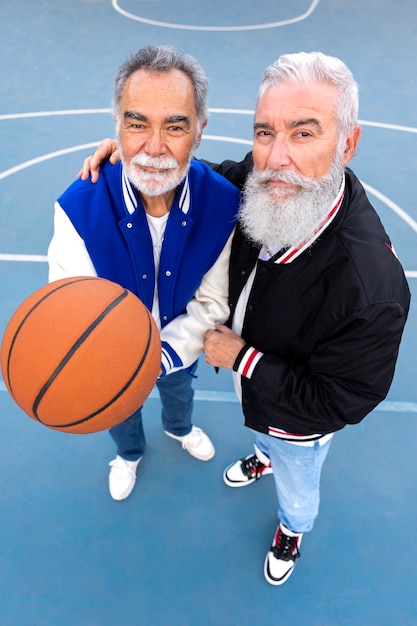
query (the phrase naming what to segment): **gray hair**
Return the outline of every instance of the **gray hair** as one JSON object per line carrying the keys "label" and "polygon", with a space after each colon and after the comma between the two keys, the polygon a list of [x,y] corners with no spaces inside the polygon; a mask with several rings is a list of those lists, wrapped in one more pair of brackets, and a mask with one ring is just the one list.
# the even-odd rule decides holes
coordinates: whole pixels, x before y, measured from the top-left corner
{"label": "gray hair", "polygon": [[161,73],[176,69],[181,71],[189,77],[194,87],[195,103],[198,120],[200,125],[206,121],[208,117],[207,101],[208,81],[205,73],[202,67],[191,55],[177,50],[174,47],[158,45],[158,46],[146,46],[130,56],[120,67],[116,77],[115,82],[113,101],[113,110],[115,114],[119,113],[120,103],[124,86],[129,77],[137,70],[144,69],[150,72]]}
{"label": "gray hair", "polygon": [[333,84],[337,89],[338,93],[337,109],[335,113],[342,139],[347,137],[357,125],[358,109],[358,85],[348,67],[338,58],[326,55],[320,52],[301,52],[281,56],[271,65],[265,69],[258,94],[258,101],[269,87],[276,86],[285,81],[289,81],[295,84],[304,84],[314,82]]}

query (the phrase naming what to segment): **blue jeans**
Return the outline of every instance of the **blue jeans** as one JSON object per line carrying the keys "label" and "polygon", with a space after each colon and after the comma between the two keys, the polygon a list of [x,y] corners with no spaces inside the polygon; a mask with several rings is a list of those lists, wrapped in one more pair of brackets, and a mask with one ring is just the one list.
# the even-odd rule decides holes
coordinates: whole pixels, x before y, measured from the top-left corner
{"label": "blue jeans", "polygon": [[[197,368],[197,363],[188,371],[181,370],[159,379],[156,383],[160,395],[162,406],[161,416],[164,430],[178,436],[188,435],[192,428],[191,415],[192,417],[194,391],[192,387],[193,375]],[[146,441],[144,432],[141,407],[131,417],[109,430],[110,434],[117,445],[117,454],[130,461],[136,460],[143,456],[146,446]]]}
{"label": "blue jeans", "polygon": [[255,442],[260,451],[267,455],[271,461],[278,499],[278,519],[290,530],[301,533],[310,531],[318,514],[320,497],[320,479],[322,466],[329,450],[331,443],[331,439],[321,446],[317,440],[313,446],[299,446],[256,431],[256,438]]}

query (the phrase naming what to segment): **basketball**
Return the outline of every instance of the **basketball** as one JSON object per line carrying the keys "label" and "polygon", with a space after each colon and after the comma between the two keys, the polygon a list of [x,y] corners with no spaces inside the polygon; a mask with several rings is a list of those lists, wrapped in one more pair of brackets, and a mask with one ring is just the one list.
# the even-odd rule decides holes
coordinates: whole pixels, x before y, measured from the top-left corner
{"label": "basketball", "polygon": [[125,420],[139,409],[151,391],[159,374],[161,359],[161,348],[158,330],[149,310],[132,292],[113,282],[100,278],[79,276],[55,281],[42,287],[30,295],[16,310],[6,326],[1,345],[1,368],[5,385],[17,405],[30,417],[46,427],[70,433],[84,434],[105,430]]}

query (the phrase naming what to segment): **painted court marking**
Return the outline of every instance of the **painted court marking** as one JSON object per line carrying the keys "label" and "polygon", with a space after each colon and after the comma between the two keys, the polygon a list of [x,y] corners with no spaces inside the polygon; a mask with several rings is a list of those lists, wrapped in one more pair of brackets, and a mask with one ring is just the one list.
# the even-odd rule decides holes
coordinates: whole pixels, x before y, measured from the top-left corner
{"label": "painted court marking", "polygon": [[131,13],[121,8],[119,4],[118,0],[112,0],[112,5],[115,10],[126,18],[144,23],[150,25],[167,28],[197,31],[243,31],[265,29],[274,28],[284,26],[307,19],[317,7],[319,0],[313,0],[311,4],[305,13],[299,16],[285,20],[262,24],[243,25],[221,26],[189,25],[177,23],[162,22],[145,18]]}
{"label": "painted court marking", "polygon": [[[100,141],[95,141],[48,153],[21,163],[0,173],[0,180],[27,168],[48,160],[78,151],[95,148]],[[111,108],[98,108],[96,109],[78,109],[32,112],[0,115],[0,121],[55,116],[95,114],[111,114]],[[389,209],[396,213],[413,231],[417,233],[417,222],[404,210],[389,198],[367,183],[361,181],[368,193],[373,195],[386,205]],[[377,127],[382,129],[417,134],[417,128],[413,127],[371,121],[359,120],[359,123],[363,126]],[[0,261],[42,262],[46,262],[46,255],[0,254]],[[250,146],[253,141],[234,137],[207,134],[202,136],[204,140],[227,142],[241,144]],[[245,109],[209,108],[209,112],[215,114],[246,115],[253,116],[256,111]],[[417,270],[404,270],[407,278],[417,278]]]}
{"label": "painted court marking", "polygon": [[[232,403],[241,403],[234,392],[205,390],[195,390],[194,400],[197,401],[213,402]],[[409,402],[404,402],[382,401],[373,411],[388,412],[417,413],[417,403]],[[153,389],[148,398],[151,399],[159,399],[159,393],[157,389]],[[0,381],[0,392],[7,392],[7,388],[3,381]]]}

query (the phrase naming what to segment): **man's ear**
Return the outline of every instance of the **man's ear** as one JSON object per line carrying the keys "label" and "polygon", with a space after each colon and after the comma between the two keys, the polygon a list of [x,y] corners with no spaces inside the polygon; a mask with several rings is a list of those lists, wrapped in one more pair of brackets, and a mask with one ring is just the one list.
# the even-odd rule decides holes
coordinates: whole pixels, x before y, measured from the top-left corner
{"label": "man's ear", "polygon": [[199,131],[196,136],[195,142],[194,145],[194,150],[196,150],[199,146],[201,142],[202,136],[203,131],[208,122],[208,120],[205,120],[205,121],[201,123]]}
{"label": "man's ear", "polygon": [[352,158],[356,152],[357,147],[361,136],[362,131],[360,126],[356,125],[350,135],[347,137],[345,147],[342,158],[343,166],[346,166],[347,164]]}

